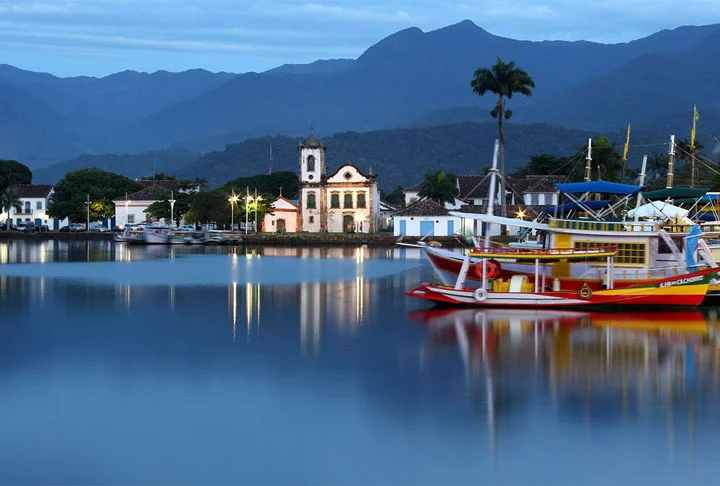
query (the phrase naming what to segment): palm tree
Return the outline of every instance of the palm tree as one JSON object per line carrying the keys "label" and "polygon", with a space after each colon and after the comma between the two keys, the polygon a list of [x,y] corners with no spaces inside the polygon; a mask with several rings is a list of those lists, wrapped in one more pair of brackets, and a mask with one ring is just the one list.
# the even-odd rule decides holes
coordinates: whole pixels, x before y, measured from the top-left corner
{"label": "palm tree", "polygon": [[17,193],[13,189],[8,188],[0,194],[0,208],[4,213],[6,209],[8,214],[6,222],[6,230],[10,230],[11,224],[11,219],[10,212],[14,207],[18,207],[21,203]]}
{"label": "palm tree", "polygon": [[[470,84],[474,92],[480,96],[489,91],[498,95],[498,100],[495,106],[490,112],[492,117],[498,119],[498,136],[500,143],[500,172],[504,180],[505,173],[504,146],[505,142],[503,126],[505,120],[512,116],[512,111],[505,108],[506,99],[511,99],[514,93],[518,93],[528,96],[532,95],[531,88],[535,88],[535,82],[526,71],[516,67],[514,62],[505,63],[499,56],[496,63],[489,69],[485,68],[477,69]],[[502,216],[506,216],[504,183],[500,186],[502,206]]]}
{"label": "palm tree", "polygon": [[458,190],[456,184],[456,175],[453,173],[447,173],[442,171],[431,172],[426,174],[421,188],[418,194],[419,198],[428,198],[440,204],[447,202],[454,203]]}

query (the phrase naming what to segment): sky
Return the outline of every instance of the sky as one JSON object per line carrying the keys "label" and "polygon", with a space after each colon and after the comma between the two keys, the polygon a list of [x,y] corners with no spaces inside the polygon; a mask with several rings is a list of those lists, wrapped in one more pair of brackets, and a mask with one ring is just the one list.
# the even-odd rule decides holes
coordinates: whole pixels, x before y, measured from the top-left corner
{"label": "sky", "polygon": [[160,70],[177,71],[199,68],[237,73],[266,70],[287,63],[307,63],[318,59],[357,58],[366,49],[394,32],[410,27],[418,27],[427,32],[468,19],[493,34],[516,39],[535,40],[587,40],[608,43],[625,42],[678,26],[720,23],[720,0],[607,0],[590,2],[578,0],[263,0],[0,0],[0,63],[62,76],[103,76],[129,69],[147,72]]}

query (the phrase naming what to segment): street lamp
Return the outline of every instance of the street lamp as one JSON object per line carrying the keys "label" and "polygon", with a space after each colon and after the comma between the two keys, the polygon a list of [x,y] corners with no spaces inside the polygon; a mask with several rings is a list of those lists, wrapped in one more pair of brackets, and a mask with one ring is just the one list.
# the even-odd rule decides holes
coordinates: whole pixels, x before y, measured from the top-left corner
{"label": "street lamp", "polygon": [[255,215],[254,222],[255,220],[254,227],[254,232],[258,234],[258,205],[261,200],[262,200],[262,197],[257,195],[257,189],[255,189],[255,193],[254,202],[255,203],[254,210]]}
{"label": "street lamp", "polygon": [[234,189],[231,196],[228,200],[230,202],[231,206],[231,231],[234,230],[234,206],[237,202],[239,198],[238,197],[234,192]]}
{"label": "street lamp", "polygon": [[90,209],[90,205],[89,194],[87,194],[87,199],[85,203],[87,207],[87,216],[86,227],[86,231],[89,231],[89,227]]}
{"label": "street lamp", "polygon": [[173,227],[175,226],[174,219],[174,206],[176,201],[174,198],[174,191],[171,191],[171,197],[169,200],[171,212],[171,215],[170,220],[171,218],[170,226]]}
{"label": "street lamp", "polygon": [[252,199],[252,198],[249,194],[249,187],[246,187],[246,194],[245,201],[246,199],[245,210],[245,235],[247,235],[248,229],[248,222],[249,204]]}

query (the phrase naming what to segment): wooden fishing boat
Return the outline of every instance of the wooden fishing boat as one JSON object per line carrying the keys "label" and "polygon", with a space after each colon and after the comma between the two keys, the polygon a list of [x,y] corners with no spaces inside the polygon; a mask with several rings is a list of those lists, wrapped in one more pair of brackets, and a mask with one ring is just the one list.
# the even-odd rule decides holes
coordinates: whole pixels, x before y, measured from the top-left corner
{"label": "wooden fishing boat", "polygon": [[[616,288],[613,279],[613,258],[617,255],[614,247],[589,247],[581,250],[569,248],[533,249],[510,248],[506,249],[488,248],[483,251],[475,251],[472,255],[480,261],[471,265],[470,254],[466,256],[454,286],[425,283],[405,295],[429,300],[437,304],[447,305],[480,307],[545,308],[551,307],[568,308],[595,306],[696,306],[702,303],[712,279],[720,272],[720,268],[708,268],[679,275]],[[561,289],[558,279],[547,280],[541,268],[560,260],[567,261],[591,258],[595,260],[604,258],[606,267],[603,288],[595,289],[587,285],[582,285],[576,290]],[[532,281],[526,275],[512,275],[509,280],[502,278],[501,259],[533,260],[535,272]],[[482,282],[479,288],[465,287],[465,280],[470,271]]]}

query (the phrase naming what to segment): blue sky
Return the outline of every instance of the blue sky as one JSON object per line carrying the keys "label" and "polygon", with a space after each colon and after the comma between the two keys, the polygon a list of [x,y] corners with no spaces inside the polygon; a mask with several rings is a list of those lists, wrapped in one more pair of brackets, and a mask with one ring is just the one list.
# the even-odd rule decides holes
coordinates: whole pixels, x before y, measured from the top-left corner
{"label": "blue sky", "polygon": [[160,69],[179,71],[195,68],[233,72],[263,71],[285,63],[304,63],[327,58],[356,58],[368,47],[396,31],[413,26],[429,31],[468,19],[495,35],[528,40],[591,40],[601,42],[624,42],[645,36],[662,29],[688,25],[720,23],[720,0],[607,0],[592,2],[577,0],[386,0],[184,0],[0,0],[0,62],[31,70],[49,72],[60,76],[83,75],[101,76],[127,69],[152,72]]}

